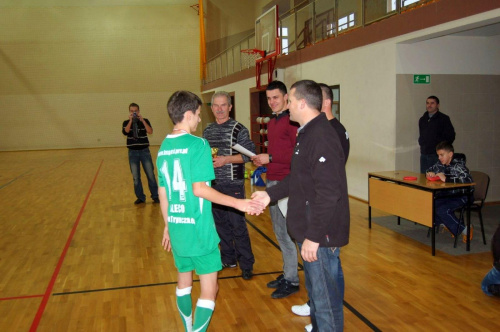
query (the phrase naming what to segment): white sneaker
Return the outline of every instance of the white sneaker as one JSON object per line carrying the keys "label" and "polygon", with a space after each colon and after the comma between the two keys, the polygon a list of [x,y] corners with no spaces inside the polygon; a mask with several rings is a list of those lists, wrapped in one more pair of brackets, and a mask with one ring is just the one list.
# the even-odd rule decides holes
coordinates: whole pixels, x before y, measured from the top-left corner
{"label": "white sneaker", "polygon": [[305,331],[307,332],[311,332],[313,327],[312,328],[312,324],[309,324],[305,326]]}
{"label": "white sneaker", "polygon": [[310,308],[308,304],[306,303],[302,305],[295,305],[291,307],[291,311],[295,314],[299,316],[309,316],[310,314]]}

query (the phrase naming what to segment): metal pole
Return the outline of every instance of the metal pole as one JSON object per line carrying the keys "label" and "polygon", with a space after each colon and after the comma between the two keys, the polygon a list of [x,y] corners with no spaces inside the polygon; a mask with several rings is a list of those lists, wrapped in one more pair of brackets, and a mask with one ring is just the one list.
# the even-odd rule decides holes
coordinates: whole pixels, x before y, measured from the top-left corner
{"label": "metal pole", "polygon": [[316,42],[316,13],[315,6],[316,2],[313,2],[312,7],[313,5],[313,10],[312,27],[313,31],[312,36],[313,40],[312,44],[314,45]]}
{"label": "metal pole", "polygon": [[340,0],[335,0],[334,12],[335,36],[336,38],[338,35],[338,29],[339,31],[338,22],[338,1]]}

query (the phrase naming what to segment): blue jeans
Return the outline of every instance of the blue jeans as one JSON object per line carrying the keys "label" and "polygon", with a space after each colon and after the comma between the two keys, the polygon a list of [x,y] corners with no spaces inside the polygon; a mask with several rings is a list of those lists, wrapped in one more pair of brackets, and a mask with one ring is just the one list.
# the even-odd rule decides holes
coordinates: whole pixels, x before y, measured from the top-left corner
{"label": "blue jeans", "polygon": [[456,216],[454,211],[459,208],[463,206],[467,203],[467,196],[458,196],[460,197],[455,197],[439,198],[435,199],[435,224],[438,225],[441,223],[445,225],[451,233],[456,236],[462,233],[465,227],[459,220]]}
{"label": "blue jeans", "polygon": [[428,154],[430,155],[425,154],[421,154],[420,159],[420,165],[421,173],[425,173],[427,169],[428,169],[438,162],[439,161],[437,153],[433,153],[435,154]]}
{"label": "blue jeans", "polygon": [[[281,212],[276,201],[269,205],[270,214],[272,219],[273,229],[281,251],[282,252],[283,264],[284,278],[288,281],[295,285],[299,285],[298,266],[298,258],[296,245],[287,232],[286,219]],[[267,188],[271,187],[280,182],[278,181],[267,181]]]}
{"label": "blue jeans", "polygon": [[[324,332],[343,331],[344,321],[343,309],[344,287],[344,277],[341,265],[340,256],[340,248],[334,247],[319,247],[317,254],[318,259],[314,262],[303,262],[305,275],[306,285],[310,302],[310,314],[313,327],[313,332],[319,331]],[[300,251],[302,247],[302,243],[298,243]]]}
{"label": "blue jeans", "polygon": [[141,150],[135,150],[129,149],[128,152],[130,168],[133,176],[134,188],[135,194],[138,199],[145,201],[146,197],[143,191],[143,188],[141,180],[140,164],[142,163],[143,168],[148,180],[148,184],[152,199],[158,199],[158,187],[155,176],[154,172],[154,168],[151,155],[149,148],[146,148]]}
{"label": "blue jeans", "polygon": [[488,288],[489,286],[494,285],[498,285],[495,290],[499,291],[498,290],[500,286],[500,271],[493,267],[484,278],[482,282],[481,287],[483,291],[486,295],[493,296],[493,295],[500,296],[500,293],[492,293]]}

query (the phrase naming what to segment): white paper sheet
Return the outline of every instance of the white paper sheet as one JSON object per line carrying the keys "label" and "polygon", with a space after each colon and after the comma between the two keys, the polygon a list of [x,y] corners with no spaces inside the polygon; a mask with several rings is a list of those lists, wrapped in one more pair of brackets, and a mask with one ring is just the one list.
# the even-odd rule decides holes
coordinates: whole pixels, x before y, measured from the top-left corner
{"label": "white paper sheet", "polygon": [[287,213],[288,197],[285,198],[281,199],[279,199],[277,204],[281,212],[286,219]]}
{"label": "white paper sheet", "polygon": [[238,144],[237,144],[232,147],[232,148],[237,151],[249,157],[255,156],[255,153],[252,152],[242,146]]}

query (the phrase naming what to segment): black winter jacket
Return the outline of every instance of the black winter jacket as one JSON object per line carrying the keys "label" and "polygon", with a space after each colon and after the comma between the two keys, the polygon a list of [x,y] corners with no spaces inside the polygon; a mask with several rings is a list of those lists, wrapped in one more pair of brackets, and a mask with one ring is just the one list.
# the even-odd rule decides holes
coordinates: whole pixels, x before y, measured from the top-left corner
{"label": "black winter jacket", "polygon": [[448,143],[452,144],[455,139],[455,131],[450,119],[450,117],[439,111],[429,118],[428,112],[425,112],[419,121],[419,138],[418,140],[420,147],[421,154],[435,154],[437,144],[443,141],[447,141]]}
{"label": "black winter jacket", "polygon": [[320,244],[321,247],[340,247],[346,245],[349,240],[350,217],[345,166],[345,158],[339,137],[335,130],[329,123],[323,112],[302,128],[298,134],[291,165],[291,172],[286,178],[276,185],[266,189],[273,202],[285,197],[289,197],[287,215],[287,230],[296,241],[301,243],[306,239]]}

